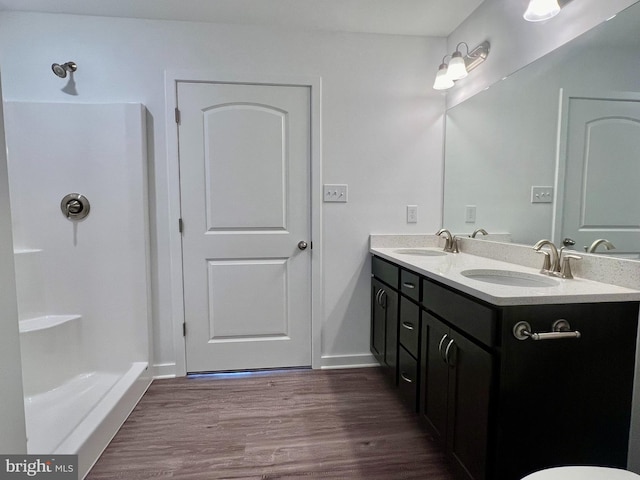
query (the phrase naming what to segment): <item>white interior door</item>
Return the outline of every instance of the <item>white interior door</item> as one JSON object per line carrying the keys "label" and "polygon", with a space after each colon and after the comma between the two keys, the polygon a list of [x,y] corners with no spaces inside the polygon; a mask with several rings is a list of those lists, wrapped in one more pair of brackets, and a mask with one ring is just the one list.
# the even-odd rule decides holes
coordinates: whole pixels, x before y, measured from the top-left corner
{"label": "white interior door", "polygon": [[640,251],[640,100],[570,97],[568,104],[567,135],[566,142],[567,146],[561,236],[576,239],[576,249],[582,250],[582,246],[589,246],[595,239],[606,238],[616,246],[615,253],[635,253]]}
{"label": "white interior door", "polygon": [[183,226],[183,262],[187,371],[192,372],[304,366],[311,366],[311,248],[299,249],[299,241],[310,243],[310,93],[309,87],[178,82],[180,186]]}

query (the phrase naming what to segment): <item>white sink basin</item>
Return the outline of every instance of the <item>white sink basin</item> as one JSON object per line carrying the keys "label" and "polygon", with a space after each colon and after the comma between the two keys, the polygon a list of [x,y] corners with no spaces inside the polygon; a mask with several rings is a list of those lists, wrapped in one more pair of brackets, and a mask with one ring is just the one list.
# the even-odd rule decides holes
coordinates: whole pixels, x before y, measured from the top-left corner
{"label": "white sink basin", "polygon": [[424,256],[443,256],[447,255],[445,252],[437,250],[433,250],[421,248],[406,248],[404,249],[398,249],[394,250],[394,253],[399,254],[413,255]]}
{"label": "white sink basin", "polygon": [[551,287],[556,286],[560,283],[557,280],[540,275],[508,270],[475,269],[461,271],[461,274],[466,277],[475,280],[483,282],[508,286],[523,287]]}

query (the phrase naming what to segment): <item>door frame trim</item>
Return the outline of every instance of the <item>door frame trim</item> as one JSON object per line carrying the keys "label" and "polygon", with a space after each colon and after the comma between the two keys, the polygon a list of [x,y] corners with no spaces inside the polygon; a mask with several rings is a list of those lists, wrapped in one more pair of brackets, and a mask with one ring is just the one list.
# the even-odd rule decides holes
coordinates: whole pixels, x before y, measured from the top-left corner
{"label": "door frame trim", "polygon": [[182,264],[182,237],[178,230],[178,219],[181,217],[178,144],[178,129],[175,120],[175,109],[177,105],[177,82],[230,83],[281,86],[302,86],[310,88],[310,204],[311,208],[310,241],[314,243],[311,255],[311,354],[313,369],[321,368],[322,326],[323,313],[322,292],[322,170],[321,92],[322,82],[321,76],[295,75],[271,75],[265,74],[224,72],[196,69],[198,70],[165,70],[165,106],[168,192],[169,200],[169,244],[172,334],[175,360],[175,376],[186,376],[186,341],[183,335],[184,307]]}

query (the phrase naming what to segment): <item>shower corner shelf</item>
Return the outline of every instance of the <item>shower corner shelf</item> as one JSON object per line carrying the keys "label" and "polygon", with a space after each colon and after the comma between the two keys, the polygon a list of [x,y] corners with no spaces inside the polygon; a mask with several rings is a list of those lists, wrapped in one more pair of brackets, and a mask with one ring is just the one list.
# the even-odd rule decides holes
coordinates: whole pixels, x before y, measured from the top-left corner
{"label": "shower corner shelf", "polygon": [[80,320],[83,316],[75,314],[69,315],[48,315],[26,319],[19,321],[19,333],[26,333],[44,330],[51,328],[76,320]]}

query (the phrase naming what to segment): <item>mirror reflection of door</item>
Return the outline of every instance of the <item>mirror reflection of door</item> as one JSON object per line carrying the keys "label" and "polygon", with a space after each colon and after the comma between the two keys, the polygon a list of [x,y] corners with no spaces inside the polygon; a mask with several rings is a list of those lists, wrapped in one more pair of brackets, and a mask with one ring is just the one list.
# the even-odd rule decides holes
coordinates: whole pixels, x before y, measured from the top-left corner
{"label": "mirror reflection of door", "polygon": [[[570,237],[576,241],[575,250],[581,250],[592,245],[597,239],[607,239],[615,248],[616,255],[625,254],[640,255],[640,97],[635,94],[585,96],[567,96],[564,100],[561,139],[565,146],[564,155],[565,160],[564,173],[559,171],[560,178],[564,175],[564,181],[559,183],[561,196],[559,204],[561,215],[560,238]],[[601,244],[596,253],[606,253],[606,244]]]}

